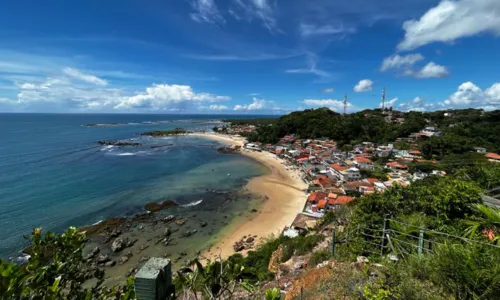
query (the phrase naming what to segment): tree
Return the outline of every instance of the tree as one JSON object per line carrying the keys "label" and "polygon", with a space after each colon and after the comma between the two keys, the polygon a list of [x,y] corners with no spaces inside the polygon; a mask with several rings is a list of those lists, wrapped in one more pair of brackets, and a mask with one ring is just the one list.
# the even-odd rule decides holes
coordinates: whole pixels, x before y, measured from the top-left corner
{"label": "tree", "polygon": [[85,267],[82,252],[85,240],[85,234],[71,226],[67,231],[59,235],[49,232],[42,234],[41,228],[34,229],[31,235],[31,245],[28,250],[31,256],[25,265],[17,265],[0,259],[0,295],[5,299],[115,299],[127,300],[136,298],[131,279],[126,286],[107,289],[101,286],[104,272],[98,273],[98,283],[91,289],[85,289],[82,285],[86,279],[83,271]]}

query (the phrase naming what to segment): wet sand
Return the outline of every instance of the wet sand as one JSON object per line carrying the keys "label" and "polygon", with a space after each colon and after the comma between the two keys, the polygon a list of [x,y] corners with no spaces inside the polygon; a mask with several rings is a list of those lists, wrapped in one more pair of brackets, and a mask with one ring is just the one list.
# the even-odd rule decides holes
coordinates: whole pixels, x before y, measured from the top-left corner
{"label": "wet sand", "polygon": [[[269,174],[251,179],[245,187],[250,192],[265,197],[265,200],[259,206],[257,212],[247,219],[238,221],[227,228],[219,237],[216,243],[208,250],[202,253],[203,256],[210,258],[221,256],[225,258],[235,253],[233,249],[234,243],[241,240],[245,236],[252,236],[257,235],[259,238],[256,245],[265,238],[271,235],[279,235],[286,226],[289,226],[296,216],[302,210],[306,200],[306,196],[304,190],[307,186],[300,177],[298,170],[286,167],[279,158],[272,154],[267,152],[256,152],[249,150],[243,149],[241,153],[256,160],[265,166],[270,170]],[[192,134],[217,140],[221,142],[233,145],[243,145],[244,138],[210,133]]]}

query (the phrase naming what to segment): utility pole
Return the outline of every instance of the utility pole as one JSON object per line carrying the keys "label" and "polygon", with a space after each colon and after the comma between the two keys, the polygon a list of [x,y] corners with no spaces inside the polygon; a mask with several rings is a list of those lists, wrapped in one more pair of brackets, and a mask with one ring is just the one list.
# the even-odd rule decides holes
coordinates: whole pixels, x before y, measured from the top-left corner
{"label": "utility pole", "polygon": [[345,115],[346,114],[347,102],[347,95],[345,94],[343,102],[344,108],[343,114]]}
{"label": "utility pole", "polygon": [[385,104],[386,92],[386,88],[384,87],[382,95],[382,112],[384,112],[385,108]]}

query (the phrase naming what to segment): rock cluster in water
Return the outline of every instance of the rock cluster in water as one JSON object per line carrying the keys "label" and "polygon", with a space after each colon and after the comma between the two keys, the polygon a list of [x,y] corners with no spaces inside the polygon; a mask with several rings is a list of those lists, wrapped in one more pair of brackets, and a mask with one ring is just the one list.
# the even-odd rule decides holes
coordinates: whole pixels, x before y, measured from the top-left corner
{"label": "rock cluster in water", "polygon": [[142,146],[142,144],[140,143],[135,142],[119,141],[112,141],[103,140],[96,142],[100,145],[111,146],[117,146],[121,147],[130,146]]}

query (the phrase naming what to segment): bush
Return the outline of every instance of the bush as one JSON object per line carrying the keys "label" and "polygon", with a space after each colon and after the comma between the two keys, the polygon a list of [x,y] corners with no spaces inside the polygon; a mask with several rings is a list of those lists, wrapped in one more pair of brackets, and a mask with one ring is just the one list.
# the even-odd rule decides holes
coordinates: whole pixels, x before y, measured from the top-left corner
{"label": "bush", "polygon": [[330,259],[330,252],[327,250],[320,250],[313,253],[309,261],[309,265],[312,266],[314,266]]}
{"label": "bush", "polygon": [[311,235],[306,237],[301,236],[288,240],[283,243],[283,250],[282,263],[288,260],[294,255],[303,255],[312,251],[315,246],[324,239],[324,235]]}

